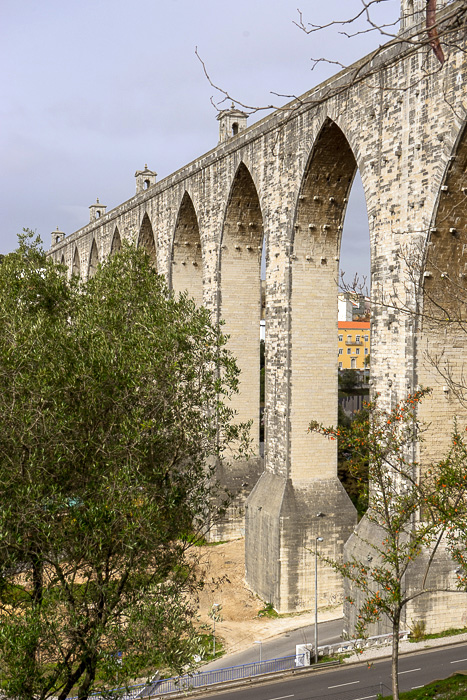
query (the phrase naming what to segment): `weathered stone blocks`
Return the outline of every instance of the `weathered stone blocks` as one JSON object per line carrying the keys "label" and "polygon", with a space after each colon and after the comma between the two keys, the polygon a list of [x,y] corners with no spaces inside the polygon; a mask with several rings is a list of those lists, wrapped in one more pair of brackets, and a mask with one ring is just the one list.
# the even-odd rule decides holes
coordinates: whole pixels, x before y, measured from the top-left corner
{"label": "weathered stone blocks", "polygon": [[[157,183],[154,171],[137,171],[137,195],[65,238],[55,239],[49,254],[85,279],[126,240],[144,246],[175,292],[186,288],[218,318],[223,317],[243,374],[235,405],[240,419],[252,419],[255,459],[247,464],[233,466],[220,476],[241,493],[230,523],[220,524],[213,537],[242,532],[245,500],[263,464],[259,460],[259,377],[260,259],[263,242],[266,250],[266,375],[264,471],[248,499],[245,524],[248,585],[282,611],[310,607],[310,554],[318,532],[326,553],[339,558],[355,523],[355,513],[337,479],[335,444],[306,432],[310,419],[334,424],[337,418],[337,281],[341,234],[348,193],[357,167],[360,171],[366,198],[370,232],[372,287],[371,367],[373,390],[380,392],[382,405],[390,408],[419,383],[435,384],[435,393],[422,410],[433,428],[419,455],[422,464],[440,455],[447,444],[436,426],[449,425],[455,415],[467,420],[454,395],[447,396],[423,349],[428,343],[436,353],[444,347],[458,378],[463,376],[465,338],[419,325],[420,289],[413,285],[410,260],[423,267],[427,245],[440,235],[432,264],[464,274],[465,170],[451,164],[463,161],[467,106],[465,32],[459,31],[442,71],[429,48],[399,41],[358,62],[281,110],[245,129],[246,120],[239,114],[223,118],[224,128],[219,146]],[[329,601],[342,598],[342,582],[321,565],[319,591],[328,592]],[[428,602],[423,614],[449,615],[446,598]],[[410,31],[412,19],[410,0],[403,0],[404,30]],[[433,276],[436,289],[446,280]],[[440,228],[440,234],[430,234],[430,228]],[[449,12],[461,3],[448,4]],[[415,13],[423,3],[415,0]]]}

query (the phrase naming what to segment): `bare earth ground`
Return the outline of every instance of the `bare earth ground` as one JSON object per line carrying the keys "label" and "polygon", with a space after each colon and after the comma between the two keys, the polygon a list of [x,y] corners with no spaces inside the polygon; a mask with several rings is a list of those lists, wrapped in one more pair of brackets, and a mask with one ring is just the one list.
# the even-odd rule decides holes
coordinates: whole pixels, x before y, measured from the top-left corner
{"label": "bare earth ground", "polygon": [[[216,635],[222,639],[225,653],[233,653],[248,648],[257,640],[263,641],[269,638],[314,623],[314,611],[307,612],[276,618],[258,617],[258,612],[265,607],[265,602],[249,591],[245,583],[244,574],[244,538],[227,543],[197,548],[197,552],[200,556],[205,584],[199,599],[199,611],[201,622],[212,626],[212,619],[208,616],[214,604],[221,604],[220,620],[216,622]],[[319,610],[319,621],[333,620],[342,616],[342,606]]]}
{"label": "bare earth ground", "polygon": [[[257,639],[262,641],[301,627],[314,623],[314,611],[306,612],[272,619],[267,617],[258,617],[258,612],[265,607],[265,603],[249,591],[244,581],[244,538],[224,544],[199,548],[201,563],[205,571],[205,586],[200,595],[200,606],[199,611],[202,622],[207,623],[212,630],[212,620],[208,615],[214,603],[222,604],[221,621],[216,622],[216,637],[221,638],[227,655],[250,648]],[[452,637],[438,638],[415,643],[401,640],[400,649],[402,654],[432,647],[448,645],[467,641],[467,634]],[[370,666],[374,659],[391,655],[391,645],[366,649],[362,654],[350,654],[344,662],[366,661]],[[342,606],[318,610],[320,622],[336,619],[342,616]]]}

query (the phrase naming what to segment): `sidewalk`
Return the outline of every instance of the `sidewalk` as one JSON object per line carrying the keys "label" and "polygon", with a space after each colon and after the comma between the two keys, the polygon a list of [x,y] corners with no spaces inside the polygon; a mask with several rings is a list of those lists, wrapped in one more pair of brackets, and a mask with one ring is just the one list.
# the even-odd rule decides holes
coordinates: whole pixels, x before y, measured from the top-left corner
{"label": "sidewalk", "polygon": [[[401,641],[399,647],[399,653],[402,655],[421,650],[432,648],[452,645],[458,643],[467,642],[467,633],[463,634],[440,638],[425,640],[419,642]],[[391,656],[392,646],[389,644],[385,646],[367,648],[362,654],[351,652],[351,655],[343,660],[344,663],[350,663],[372,661],[386,657]]]}
{"label": "sidewalk", "polygon": [[[221,639],[226,631],[230,639],[237,637],[236,644],[229,644],[225,654],[214,661],[202,665],[202,670],[210,670],[214,668],[227,667],[237,664],[235,657],[246,651],[258,648],[254,646],[257,641],[266,642],[271,641],[289,633],[314,625],[314,612],[308,612],[279,618],[270,618],[266,617],[254,619],[247,627],[243,622],[238,624],[233,621],[217,623],[216,632]],[[337,620],[343,617],[342,605],[318,611],[318,622],[322,623]],[[295,647],[289,653],[295,653]]]}

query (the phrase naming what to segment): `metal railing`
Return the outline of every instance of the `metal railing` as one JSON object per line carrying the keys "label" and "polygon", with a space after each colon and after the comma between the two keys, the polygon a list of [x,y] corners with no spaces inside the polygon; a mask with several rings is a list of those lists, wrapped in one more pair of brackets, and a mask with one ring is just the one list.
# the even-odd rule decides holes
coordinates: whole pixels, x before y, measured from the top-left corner
{"label": "metal railing", "polygon": [[127,695],[128,700],[132,700],[137,697],[143,697],[147,695],[161,695],[194,689],[216,684],[235,681],[250,678],[256,676],[290,670],[296,667],[296,655],[292,655],[269,660],[261,661],[209,671],[201,671],[174,678],[159,680],[149,686],[139,695]]}
{"label": "metal railing", "polygon": [[[185,693],[191,690],[217,684],[247,679],[252,677],[290,670],[303,665],[303,659],[298,655],[291,655],[270,660],[261,661],[209,671],[201,671],[167,679],[158,679],[146,684],[141,684],[127,688],[117,688],[106,693],[105,697],[117,697],[123,700],[135,700],[173,693]],[[96,700],[104,697],[103,693],[96,693],[90,696]]]}

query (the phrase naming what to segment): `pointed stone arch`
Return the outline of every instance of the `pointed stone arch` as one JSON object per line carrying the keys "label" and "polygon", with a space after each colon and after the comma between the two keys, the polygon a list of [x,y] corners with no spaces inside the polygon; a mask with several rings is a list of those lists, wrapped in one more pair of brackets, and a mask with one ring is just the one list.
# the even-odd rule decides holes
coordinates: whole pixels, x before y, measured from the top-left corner
{"label": "pointed stone arch", "polygon": [[121,239],[118,227],[115,227],[114,235],[113,235],[110,252],[110,257],[113,257],[117,252],[121,250]]}
{"label": "pointed stone arch", "polygon": [[421,271],[416,270],[416,261],[412,263],[411,276],[419,279],[422,292],[420,296],[420,314],[416,314],[414,321],[419,321],[416,348],[416,377],[413,384],[432,387],[432,393],[421,402],[420,415],[428,426],[428,433],[420,444],[420,464],[425,465],[439,459],[440,451],[447,452],[455,417],[463,424],[467,422],[467,385],[464,368],[467,337],[467,123],[459,135],[440,187],[433,217],[426,237],[425,260]]}
{"label": "pointed stone arch", "polygon": [[171,285],[174,292],[180,292],[187,291],[194,299],[199,306],[203,303],[203,260],[197,215],[191,198],[186,190],[181,202],[174,234],[172,251],[171,280]]}
{"label": "pointed stone arch", "polygon": [[220,313],[226,324],[226,333],[230,335],[229,346],[236,357],[241,370],[240,391],[233,401],[240,421],[252,420],[251,436],[255,453],[259,455],[259,435],[260,355],[261,284],[260,271],[263,236],[263,218],[258,193],[249,171],[243,162],[239,166],[234,177],[225,214],[220,254]]}
{"label": "pointed stone arch", "polygon": [[335,425],[337,421],[338,400],[337,391],[337,281],[339,277],[339,260],[342,229],[348,197],[357,168],[355,157],[343,131],[329,118],[324,124],[314,144],[301,184],[296,210],[292,244],[291,269],[291,350],[290,463],[291,475],[294,479],[325,478],[337,478],[337,450],[335,444],[315,434],[308,433],[307,428],[311,418],[327,425]]}
{"label": "pointed stone arch", "polygon": [[[287,352],[275,361],[275,373],[281,377],[279,362],[286,365],[287,397],[285,405],[277,402],[270,389],[267,410],[287,415],[286,463],[265,471],[250,498],[247,511],[246,566],[248,584],[261,595],[273,600],[278,610],[307,609],[313,599],[314,587],[309,575],[311,551],[315,548],[317,535],[323,538],[320,552],[333,558],[342,556],[344,542],[349,538],[356,524],[356,511],[338,478],[336,443],[307,433],[311,419],[335,426],[338,412],[337,362],[337,286],[341,234],[348,196],[358,166],[351,148],[340,127],[328,119],[318,135],[307,163],[299,190],[290,245],[288,332]],[[317,577],[326,579],[326,596],[340,598],[342,594],[342,578],[319,560]],[[254,561],[259,545],[267,576],[256,575]],[[270,522],[284,522],[279,538]],[[287,571],[286,580],[281,580],[282,571]]]}
{"label": "pointed stone arch", "polygon": [[99,258],[97,246],[95,238],[93,240],[89,257],[88,274],[88,279],[91,279],[96,273],[99,262]]}
{"label": "pointed stone arch", "polygon": [[149,257],[154,268],[157,270],[157,253],[155,239],[152,226],[148,214],[145,212],[141,225],[139,234],[137,247],[145,250]]}
{"label": "pointed stone arch", "polygon": [[[418,442],[415,468],[420,470],[419,477],[423,477],[430,465],[435,464],[449,452],[454,427],[462,431],[467,423],[467,384],[465,370],[465,349],[467,341],[467,124],[465,124],[454,147],[441,183],[432,218],[423,242],[410,256],[402,256],[402,265],[407,275],[406,288],[411,290],[417,304],[413,314],[399,314],[404,318],[412,340],[413,370],[410,390],[419,386],[430,387],[431,391],[420,403],[417,409],[417,416],[423,427],[423,439]],[[446,621],[465,613],[465,601],[456,593],[440,592],[443,586],[439,584],[438,592],[415,597],[407,608],[407,619],[426,618],[427,610],[436,610],[436,615],[447,627]],[[435,573],[430,570],[430,575],[437,582],[450,580],[456,565],[451,557],[446,541],[442,539],[437,553]],[[420,571],[427,563],[422,552],[417,565]]]}
{"label": "pointed stone arch", "polygon": [[79,278],[81,274],[81,270],[80,257],[78,252],[78,248],[76,246],[73,258],[72,269],[72,275],[77,277]]}

